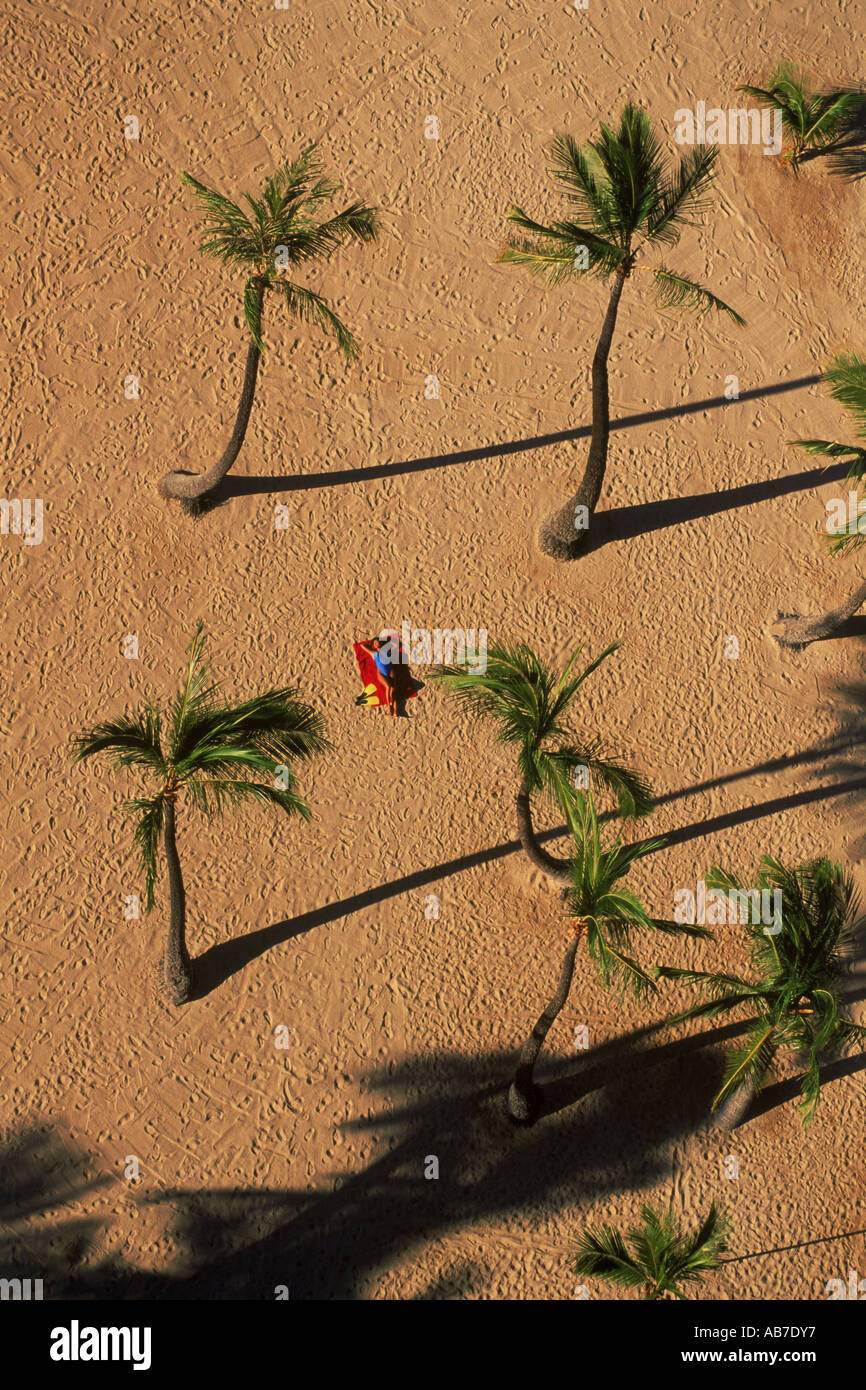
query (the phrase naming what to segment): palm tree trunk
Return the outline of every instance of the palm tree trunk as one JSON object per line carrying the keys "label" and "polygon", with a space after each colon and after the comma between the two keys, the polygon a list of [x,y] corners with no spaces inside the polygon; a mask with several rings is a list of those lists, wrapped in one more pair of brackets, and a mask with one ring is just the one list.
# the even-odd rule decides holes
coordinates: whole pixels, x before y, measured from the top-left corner
{"label": "palm tree trunk", "polygon": [[539,544],[545,553],[557,559],[574,559],[586,544],[588,529],[576,529],[576,507],[585,506],[591,519],[599,500],[605,475],[609,435],[609,391],[607,363],[617,317],[618,308],[627,273],[621,269],[616,272],[607,310],[592,362],[592,432],[585,472],[577,493],[571,502],[544,522],[539,533]]}
{"label": "palm tree trunk", "polygon": [[711,1123],[713,1128],[723,1133],[729,1132],[737,1128],[744,1120],[752,1104],[754,1098],[751,1090],[747,1085],[733,1092],[712,1115]]}
{"label": "palm tree trunk", "polygon": [[[261,351],[251,337],[249,342],[242,390],[233,432],[228,445],[220,461],[202,475],[175,471],[168,473],[157,489],[163,497],[180,500],[186,510],[194,514],[201,510],[204,500],[214,491],[233,465],[243,444],[254,400]],[[260,321],[265,286],[257,286],[258,316]]]}
{"label": "palm tree trunk", "polygon": [[802,648],[814,641],[828,637],[857,612],[866,600],[866,580],[850,597],[836,609],[815,617],[793,617],[786,620],[783,631],[775,636],[780,645],[787,647]]}
{"label": "palm tree trunk", "polygon": [[164,822],[164,843],[170,891],[170,926],[164,962],[164,978],[166,990],[173,1004],[180,1005],[190,1000],[193,986],[192,969],[185,941],[185,892],[176,842],[175,808],[173,799],[168,798],[165,803]]}
{"label": "palm tree trunk", "polygon": [[571,882],[570,860],[557,858],[546,852],[538,841],[532,822],[530,796],[525,779],[521,785],[516,798],[517,824],[519,838],[522,847],[532,863],[554,881],[565,884]]}
{"label": "palm tree trunk", "polygon": [[546,1037],[553,1023],[565,1004],[572,984],[576,954],[583,931],[576,930],[566,951],[556,992],[541,1015],[520,1053],[514,1079],[509,1089],[507,1101],[509,1118],[516,1123],[530,1126],[537,1116],[540,1105],[540,1092],[533,1082],[534,1068]]}
{"label": "palm tree trunk", "polygon": [[[730,1132],[744,1122],[757,1094],[750,1085],[746,1085],[735,1090],[712,1115],[711,1125],[720,1132]],[[765,1067],[762,1073],[761,1086],[773,1063],[778,1048],[772,1046],[768,1053]]]}

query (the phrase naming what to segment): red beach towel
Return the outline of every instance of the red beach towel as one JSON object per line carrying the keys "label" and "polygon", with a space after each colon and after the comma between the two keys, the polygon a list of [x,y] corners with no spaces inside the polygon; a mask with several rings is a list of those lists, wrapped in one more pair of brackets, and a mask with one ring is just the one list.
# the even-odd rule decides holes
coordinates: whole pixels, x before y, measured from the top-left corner
{"label": "red beach towel", "polygon": [[[375,663],[372,652],[363,646],[361,642],[354,642],[353,648],[358,667],[365,698],[357,703],[370,706],[388,706],[388,688]],[[415,698],[421,685],[407,674],[405,689],[398,691],[398,698]]]}

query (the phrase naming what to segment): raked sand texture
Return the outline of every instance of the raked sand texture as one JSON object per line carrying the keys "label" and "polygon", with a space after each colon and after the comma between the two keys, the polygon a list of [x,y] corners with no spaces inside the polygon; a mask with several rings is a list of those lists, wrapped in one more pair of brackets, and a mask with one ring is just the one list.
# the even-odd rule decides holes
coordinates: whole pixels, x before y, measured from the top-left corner
{"label": "raked sand texture", "polygon": [[[556,1111],[527,1132],[510,1128],[500,1105],[515,1053],[556,980],[567,929],[559,896],[514,848],[514,765],[499,745],[429,684],[403,721],[358,708],[352,641],[386,626],[486,628],[492,639],[529,640],[555,666],[577,645],[623,644],[586,688],[585,723],[644,772],[661,798],[645,833],[683,832],[629,880],[659,915],[714,862],[748,875],[762,854],[838,857],[865,887],[863,626],[800,653],[781,652],[770,633],[779,611],[822,611],[858,583],[857,560],[826,555],[825,503],[841,489],[787,440],[847,436],[845,416],[814,380],[833,349],[866,350],[866,190],[808,164],[797,181],[754,146],[721,151],[714,214],[669,257],[742,312],[749,326],[658,311],[639,275],[627,284],[610,362],[613,429],[603,509],[620,510],[625,534],[575,564],[550,562],[536,547],[537,523],[574,491],[587,439],[538,440],[589,425],[589,362],[607,297],[594,281],[546,291],[521,270],[496,264],[511,204],[557,216],[545,152],[557,132],[585,140],[632,99],[645,106],[670,146],[678,107],[740,105],[734,89],[788,56],[822,83],[859,79],[864,17],[855,4],[655,3],[346,3],[32,4],[9,0],[3,21],[3,377],[4,495],[45,499],[44,542],[3,536],[4,921],[3,1261],[45,1271],[46,1288],[267,1299],[283,1284],[294,1298],[572,1299],[569,1242],[587,1220],[629,1225],[646,1199],[696,1220],[716,1197],[734,1218],[734,1255],[862,1229],[866,1126],[862,1063],[831,1064],[814,1126],[803,1133],[787,1063],[758,1115],[725,1140],[702,1128],[725,1048],[670,1042],[706,1032],[657,1026],[678,991],[644,1007],[603,991],[584,957],[538,1074],[555,1089]],[[315,820],[276,822],[260,811],[209,825],[181,803],[178,836],[188,891],[190,948],[206,970],[206,995],[179,1011],[161,1002],[155,977],[166,929],[165,876],[151,917],[124,921],[124,895],[142,891],[122,807],[140,781],[68,761],[69,736],[127,707],[173,695],[196,620],[206,620],[216,669],[233,695],[292,681],[323,711],[334,751],[301,775]],[[237,197],[314,138],[347,192],[384,210],[379,245],[348,248],[310,276],[361,338],[361,362],[347,367],[329,340],[269,305],[260,389],[235,475],[250,489],[196,522],[156,494],[168,469],[209,467],[229,437],[246,353],[239,278],[199,253],[198,212],[181,171]],[[828,1279],[866,1268],[866,1237],[727,1264],[697,1297],[823,1299]],[[672,942],[670,962],[746,965],[738,932],[729,929],[711,949]],[[862,1019],[866,973],[855,972],[848,995]],[[588,1026],[591,1051],[575,1050],[577,1025]],[[137,661],[121,651],[127,633],[139,636]],[[424,1179],[427,1156],[439,1157],[439,1181]],[[719,404],[732,374],[742,398]]]}

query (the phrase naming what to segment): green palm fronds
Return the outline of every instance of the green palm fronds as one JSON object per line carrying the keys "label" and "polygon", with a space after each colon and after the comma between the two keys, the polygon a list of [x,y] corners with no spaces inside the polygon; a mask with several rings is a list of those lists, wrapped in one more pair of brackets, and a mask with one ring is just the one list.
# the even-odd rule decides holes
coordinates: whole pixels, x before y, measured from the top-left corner
{"label": "green palm fronds", "polygon": [[[809,90],[803,77],[789,64],[781,64],[771,74],[765,87],[744,84],[736,89],[747,94],[762,106],[780,110],[783,130],[793,146],[785,158],[795,173],[806,154],[826,152],[855,129],[864,109],[864,93],[855,89],[841,88],[821,92]],[[843,162],[840,172],[847,172]]]}
{"label": "green palm fronds", "polygon": [[699,1017],[714,1017],[742,1007],[757,1014],[744,1041],[729,1052],[722,1085],[712,1104],[714,1110],[739,1090],[759,1091],[778,1051],[784,1049],[806,1057],[808,1067],[801,1084],[803,1122],[810,1124],[819,1098],[821,1053],[838,1050],[866,1036],[866,1029],[842,1017],[839,990],[848,961],[866,937],[866,925],[851,875],[830,859],[818,859],[790,869],[771,857],[763,858],[754,885],[747,886],[731,874],[717,868],[707,875],[707,887],[747,895],[755,891],[780,894],[781,910],[771,926],[751,919],[747,925],[752,972],[750,981],[732,974],[659,967],[659,976],[698,986],[705,996],[701,1002],[670,1019],[671,1023]]}
{"label": "green palm fronds", "polygon": [[310,820],[311,810],[297,791],[292,765],[309,761],[329,748],[319,713],[299,698],[296,687],[276,688],[242,701],[224,701],[207,659],[205,629],[199,622],[193,636],[183,685],[171,704],[165,720],[153,706],[100,724],[73,739],[71,752],[76,763],[103,754],[115,768],[139,767],[155,785],[153,792],[128,802],[126,810],[135,823],[134,837],[145,882],[147,911],[152,909],[165,802],[186,792],[194,806],[208,818],[221,815],[225,810],[255,803]]}
{"label": "green palm fronds", "polygon": [[745,326],[745,319],[701,285],[685,276],[676,274],[661,264],[653,270],[656,283],[656,291],[657,301],[662,308],[686,309],[698,315],[714,310],[725,312],[740,326]]}
{"label": "green palm fronds", "polygon": [[616,758],[604,753],[598,740],[577,735],[570,726],[570,716],[584,682],[618,646],[614,643],[580,669],[575,669],[584,645],[578,647],[558,677],[526,643],[494,643],[489,646],[485,673],[469,671],[469,663],[435,668],[429,674],[474,715],[493,720],[497,726],[496,740],[515,751],[520,778],[525,781],[530,793],[542,791],[552,796],[567,814],[574,800],[574,770],[584,768],[617,797],[621,814],[629,818],[646,814],[652,805],[651,791],[645,780]]}
{"label": "green palm fronds", "polygon": [[358,356],[355,337],[321,295],[289,278],[288,268],[327,258],[349,241],[374,242],[381,228],[376,210],[356,201],[331,216],[321,217],[321,205],[341,193],[341,184],[323,176],[315,145],[309,145],[295,161],[287,164],[265,180],[259,196],[241,195],[246,209],[185,172],[181,180],[193,190],[204,216],[200,250],[230,266],[245,267],[244,313],[249,332],[257,347],[262,350],[262,300],[269,292],[280,292],[291,314],[330,333],[348,361]]}
{"label": "green palm fronds", "polygon": [[649,914],[636,894],[621,884],[635,862],[663,847],[666,840],[657,838],[624,845],[618,832],[608,844],[604,843],[592,794],[574,790],[567,805],[566,813],[573,840],[570,868],[572,881],[567,893],[568,914],[580,924],[586,935],[587,950],[605,987],[617,982],[623,992],[629,986],[638,999],[657,991],[655,972],[643,968],[631,955],[632,941],[636,933],[658,930],[664,933],[706,938],[712,935],[705,928],[659,920]]}
{"label": "green palm fronds", "polygon": [[866,441],[866,360],[854,352],[841,352],[834,357],[823,372],[823,378],[831,386],[830,395],[844,407],[854,419],[858,435]]}
{"label": "green palm fronds", "polygon": [[[683,228],[694,224],[713,204],[710,196],[718,150],[707,146],[689,152],[671,169],[647,114],[632,104],[625,105],[616,130],[602,124],[599,136],[580,147],[569,135],[554,140],[550,159],[552,176],[569,203],[572,216],[548,223],[535,220],[519,207],[514,207],[508,217],[518,230],[499,259],[504,263],[521,265],[553,287],[573,277],[588,276],[605,279],[617,271],[628,276],[636,265],[638,251],[645,246],[674,246]],[[661,305],[703,313],[712,309],[728,315],[740,326],[745,322],[737,312],[700,285],[661,266],[654,270]]]}
{"label": "green palm fronds", "polygon": [[159,793],[149,798],[137,798],[127,803],[125,810],[127,817],[136,822],[132,840],[139,853],[139,865],[145,884],[145,910],[149,913],[155,904],[154,892],[158,869],[159,843],[162,831],[165,803],[164,795]]}
{"label": "green palm fronds", "polygon": [[581,1276],[601,1279],[623,1288],[642,1288],[644,1299],[654,1301],[667,1296],[686,1301],[683,1285],[699,1283],[722,1263],[721,1256],[727,1246],[729,1221],[713,1201],[705,1218],[693,1235],[683,1234],[679,1220],[670,1213],[659,1213],[647,1203],[641,1209],[642,1224],[631,1229],[625,1237],[610,1224],[587,1228],[580,1237],[573,1265],[575,1272]]}
{"label": "green palm fronds", "polygon": [[[863,444],[846,444],[820,439],[810,439],[790,441],[799,449],[806,453],[844,460],[848,465],[848,478],[859,483],[866,477],[866,359],[853,352],[843,351],[833,357],[822,373],[823,380],[830,386],[830,394],[853,418],[856,434]],[[830,552],[843,553],[858,548],[866,537],[866,524],[861,531],[859,515],[842,530],[831,533]]]}

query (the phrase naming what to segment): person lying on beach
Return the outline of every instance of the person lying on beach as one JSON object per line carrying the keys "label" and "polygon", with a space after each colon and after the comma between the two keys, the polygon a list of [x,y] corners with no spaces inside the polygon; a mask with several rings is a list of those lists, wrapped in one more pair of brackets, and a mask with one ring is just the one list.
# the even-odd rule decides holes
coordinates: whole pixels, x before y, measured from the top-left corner
{"label": "person lying on beach", "polygon": [[391,657],[393,651],[392,640],[396,640],[396,633],[382,632],[379,636],[360,644],[372,653],[374,662],[387,688],[388,696],[388,711],[391,716],[396,716],[397,712],[397,685],[394,667]]}

